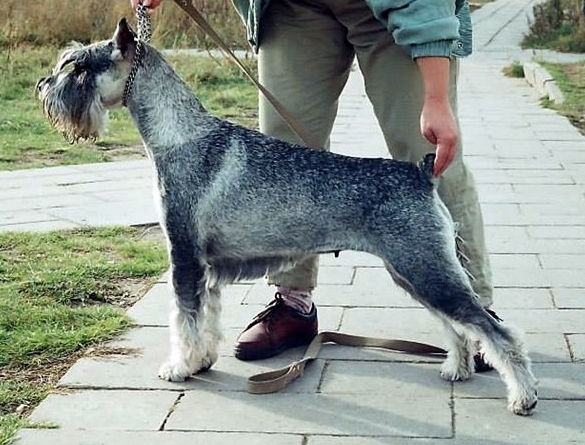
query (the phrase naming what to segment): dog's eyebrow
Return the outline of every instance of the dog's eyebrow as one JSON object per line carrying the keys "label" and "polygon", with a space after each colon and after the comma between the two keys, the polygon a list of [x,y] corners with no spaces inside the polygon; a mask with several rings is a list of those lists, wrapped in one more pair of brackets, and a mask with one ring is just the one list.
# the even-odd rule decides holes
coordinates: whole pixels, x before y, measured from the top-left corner
{"label": "dog's eyebrow", "polygon": [[64,68],[68,65],[72,63],[77,59],[74,55],[69,55],[69,57],[68,57],[63,60],[55,67],[53,71],[53,75],[57,74],[64,70]]}
{"label": "dog's eyebrow", "polygon": [[80,48],[76,46],[72,46],[61,53],[59,63],[55,67],[53,71],[53,75],[57,74],[62,71],[68,65],[74,62],[78,59],[80,55],[84,53]]}

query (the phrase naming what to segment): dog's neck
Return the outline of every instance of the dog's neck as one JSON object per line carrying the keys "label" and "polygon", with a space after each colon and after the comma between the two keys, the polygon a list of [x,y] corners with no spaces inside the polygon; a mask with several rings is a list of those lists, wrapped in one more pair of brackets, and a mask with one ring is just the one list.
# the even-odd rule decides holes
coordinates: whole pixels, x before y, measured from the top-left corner
{"label": "dog's neck", "polygon": [[149,45],[144,45],[144,52],[131,89],[127,99],[127,106],[142,138],[147,148],[153,155],[170,148],[183,146],[203,137],[210,132],[214,124],[215,120],[205,109],[187,85],[173,70],[164,59],[161,54]]}
{"label": "dog's neck", "polygon": [[132,62],[130,72],[126,81],[122,97],[122,106],[127,107],[127,101],[131,91],[134,83],[135,77],[142,61],[144,53],[145,44],[142,40],[137,40],[136,44],[135,51]]}

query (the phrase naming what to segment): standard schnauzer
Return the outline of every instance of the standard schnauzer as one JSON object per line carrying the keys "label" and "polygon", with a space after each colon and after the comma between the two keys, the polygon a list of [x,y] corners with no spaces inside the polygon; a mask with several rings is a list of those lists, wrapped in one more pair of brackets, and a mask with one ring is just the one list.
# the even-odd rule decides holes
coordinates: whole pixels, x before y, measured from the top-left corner
{"label": "standard schnauzer", "polygon": [[71,141],[95,138],[103,133],[108,109],[126,104],[141,136],[148,155],[154,166],[162,226],[166,235],[171,266],[173,301],[170,322],[170,358],[160,367],[159,376],[168,381],[182,381],[194,373],[208,369],[217,359],[220,334],[220,287],[240,279],[255,279],[292,266],[309,255],[346,250],[364,251],[380,257],[394,280],[444,324],[449,351],[440,371],[445,380],[467,380],[474,371],[473,346],[479,340],[487,360],[499,371],[508,389],[508,408],[515,413],[529,416],[537,404],[536,381],[519,334],[490,316],[477,300],[464,269],[457,259],[453,220],[438,196],[432,174],[434,155],[427,155],[418,165],[386,159],[364,159],[317,151],[278,140],[210,115],[156,49],[136,39],[134,33],[123,18],[110,41],[70,47],[61,54],[51,76],[40,79],[36,85],[45,116]]}

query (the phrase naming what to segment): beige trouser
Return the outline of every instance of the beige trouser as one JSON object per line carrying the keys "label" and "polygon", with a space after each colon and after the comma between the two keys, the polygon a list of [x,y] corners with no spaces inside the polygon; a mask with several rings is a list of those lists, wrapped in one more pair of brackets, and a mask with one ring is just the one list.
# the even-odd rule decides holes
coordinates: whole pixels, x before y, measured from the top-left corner
{"label": "beige trouser", "polygon": [[[423,86],[418,68],[408,55],[394,43],[391,35],[373,16],[364,0],[273,0],[263,16],[260,32],[259,73],[260,80],[295,116],[314,137],[322,148],[328,149],[329,138],[337,111],[338,99],[347,80],[354,57],[356,57],[365,81],[367,95],[372,104],[391,156],[395,159],[417,162],[427,153],[435,150],[420,134],[420,117],[423,101]],[[459,226],[459,235],[465,242],[461,249],[469,261],[464,261],[464,265],[474,278],[472,284],[483,305],[488,307],[492,302],[491,271],[485,245],[482,216],[473,179],[462,159],[461,145],[457,157],[440,181],[439,194]],[[290,287],[311,288],[316,286],[318,267],[317,258],[311,258],[289,271],[269,277],[269,283]],[[260,128],[264,133],[292,142],[300,142],[295,135],[268,102],[261,95],[259,109]],[[451,71],[451,102],[455,113],[457,109],[456,84],[458,64],[454,59]]]}

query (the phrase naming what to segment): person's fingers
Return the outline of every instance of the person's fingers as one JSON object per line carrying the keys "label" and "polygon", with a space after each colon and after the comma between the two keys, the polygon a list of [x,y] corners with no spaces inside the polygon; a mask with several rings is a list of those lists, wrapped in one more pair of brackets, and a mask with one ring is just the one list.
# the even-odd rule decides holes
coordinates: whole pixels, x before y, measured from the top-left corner
{"label": "person's fingers", "polygon": [[436,156],[433,171],[433,175],[438,177],[443,174],[455,158],[457,150],[457,140],[451,140],[446,143],[439,141],[436,147]]}
{"label": "person's fingers", "polygon": [[150,10],[152,10],[158,7],[162,2],[162,0],[131,0],[131,4],[133,9],[136,9],[141,3],[145,6]]}

